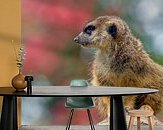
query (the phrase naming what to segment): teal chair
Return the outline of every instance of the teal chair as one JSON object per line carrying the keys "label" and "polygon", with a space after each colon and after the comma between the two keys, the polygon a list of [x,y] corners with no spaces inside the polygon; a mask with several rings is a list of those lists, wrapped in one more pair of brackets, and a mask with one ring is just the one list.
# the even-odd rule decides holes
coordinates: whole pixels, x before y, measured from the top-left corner
{"label": "teal chair", "polygon": [[[66,130],[69,130],[70,128],[71,123],[73,115],[75,109],[86,109],[87,111],[88,116],[91,128],[91,130],[95,130],[94,123],[93,125],[93,120],[91,114],[90,109],[95,107],[95,105],[93,101],[92,97],[67,97],[66,104],[65,102],[65,107],[71,109],[68,121],[66,128]],[[70,87],[88,87],[89,84],[88,83],[86,80],[72,80],[70,84]]]}

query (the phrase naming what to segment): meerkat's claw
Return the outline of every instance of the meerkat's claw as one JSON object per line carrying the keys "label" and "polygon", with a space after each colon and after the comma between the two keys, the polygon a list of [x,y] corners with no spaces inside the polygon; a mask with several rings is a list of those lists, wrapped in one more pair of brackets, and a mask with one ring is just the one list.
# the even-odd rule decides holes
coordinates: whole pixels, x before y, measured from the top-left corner
{"label": "meerkat's claw", "polygon": [[148,105],[144,105],[140,107],[140,110],[147,110],[153,112],[154,112],[152,108],[150,108],[152,107]]}
{"label": "meerkat's claw", "polygon": [[125,106],[125,111],[128,115],[129,113],[129,111],[134,109],[128,106]]}

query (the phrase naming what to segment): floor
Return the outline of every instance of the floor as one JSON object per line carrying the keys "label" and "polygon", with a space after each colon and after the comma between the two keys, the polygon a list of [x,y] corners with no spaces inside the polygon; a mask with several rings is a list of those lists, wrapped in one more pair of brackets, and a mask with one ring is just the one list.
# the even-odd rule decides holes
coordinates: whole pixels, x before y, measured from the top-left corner
{"label": "floor", "polygon": [[[23,126],[18,130],[65,130],[66,126]],[[72,126],[70,130],[90,130],[90,127],[88,126],[84,126],[74,125],[76,126]],[[106,125],[96,125],[95,128],[97,130],[108,130],[108,126]],[[141,125],[141,130],[149,130],[149,127],[147,125],[143,125],[142,127]],[[163,130],[163,126],[154,126],[154,130]],[[136,130],[136,126],[135,127],[134,125],[133,130]]]}

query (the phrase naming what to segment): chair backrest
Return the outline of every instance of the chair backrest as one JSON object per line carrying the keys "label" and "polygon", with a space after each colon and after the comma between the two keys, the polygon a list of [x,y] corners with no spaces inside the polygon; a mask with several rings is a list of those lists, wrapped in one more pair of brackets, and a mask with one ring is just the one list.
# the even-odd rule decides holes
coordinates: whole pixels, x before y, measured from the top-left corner
{"label": "chair backrest", "polygon": [[[90,97],[67,97],[67,100],[65,106],[71,108],[86,108],[93,107],[94,105],[93,99]],[[89,82],[88,84],[87,80],[84,80],[81,79],[77,80],[72,80],[70,83],[70,87],[87,87],[89,86]]]}
{"label": "chair backrest", "polygon": [[88,84],[87,80],[84,80],[81,79],[77,80],[73,80],[70,82],[70,86],[73,87],[86,87],[90,84]]}

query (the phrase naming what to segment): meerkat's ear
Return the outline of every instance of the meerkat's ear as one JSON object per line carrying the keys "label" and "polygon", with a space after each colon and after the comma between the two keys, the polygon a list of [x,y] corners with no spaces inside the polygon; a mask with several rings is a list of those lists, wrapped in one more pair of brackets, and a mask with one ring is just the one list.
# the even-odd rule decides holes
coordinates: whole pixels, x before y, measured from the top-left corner
{"label": "meerkat's ear", "polygon": [[108,34],[109,34],[114,38],[116,38],[117,32],[117,26],[114,24],[110,25],[107,29]]}

